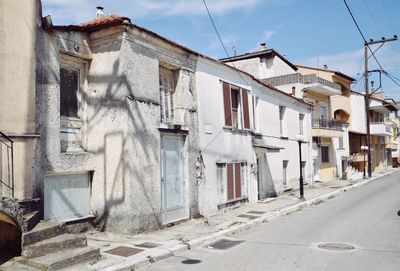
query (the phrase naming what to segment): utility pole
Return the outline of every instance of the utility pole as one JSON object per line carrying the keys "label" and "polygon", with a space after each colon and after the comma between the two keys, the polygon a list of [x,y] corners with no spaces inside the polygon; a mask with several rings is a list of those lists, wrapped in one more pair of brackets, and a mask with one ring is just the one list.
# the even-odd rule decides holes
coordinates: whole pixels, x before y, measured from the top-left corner
{"label": "utility pole", "polygon": [[395,41],[397,40],[397,35],[394,35],[393,38],[387,39],[384,37],[381,38],[381,40],[376,40],[370,39],[370,41],[365,41],[364,45],[365,53],[365,74],[364,72],[365,80],[365,104],[366,118],[366,122],[367,128],[366,126],[367,133],[366,140],[366,144],[368,148],[367,151],[367,159],[368,177],[371,177],[372,173],[371,160],[371,148],[370,143],[371,139],[370,132],[370,127],[369,106],[370,95],[369,92],[369,81],[368,74],[369,76],[368,65],[368,55],[369,45],[378,44],[382,44],[386,42]]}

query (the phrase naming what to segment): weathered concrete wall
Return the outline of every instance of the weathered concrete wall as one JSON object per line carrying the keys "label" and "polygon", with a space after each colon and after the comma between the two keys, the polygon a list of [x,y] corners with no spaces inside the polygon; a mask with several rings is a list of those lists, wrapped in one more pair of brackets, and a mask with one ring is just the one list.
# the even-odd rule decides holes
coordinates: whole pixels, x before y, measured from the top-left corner
{"label": "weathered concrete wall", "polygon": [[[42,49],[41,72],[38,91],[41,95],[37,100],[40,127],[42,132],[41,149],[43,164],[37,175],[42,181],[44,174],[52,172],[93,171],[91,209],[98,217],[98,222],[103,229],[125,233],[132,233],[157,229],[161,224],[160,135],[160,113],[159,66],[161,62],[181,68],[174,104],[185,112],[182,123],[189,130],[184,143],[187,150],[185,157],[185,204],[191,215],[197,215],[197,200],[195,163],[198,155],[197,144],[197,127],[196,96],[193,80],[196,61],[195,57],[175,47],[143,33],[132,27],[118,26],[88,34],[63,31],[49,31],[44,34],[45,45]],[[60,122],[59,101],[60,97],[59,76],[59,52],[67,52],[86,61],[87,73],[87,83],[82,90],[82,151],[74,153],[60,153]],[[80,45],[80,52],[76,52],[74,44]],[[37,186],[41,192],[43,183]]]}

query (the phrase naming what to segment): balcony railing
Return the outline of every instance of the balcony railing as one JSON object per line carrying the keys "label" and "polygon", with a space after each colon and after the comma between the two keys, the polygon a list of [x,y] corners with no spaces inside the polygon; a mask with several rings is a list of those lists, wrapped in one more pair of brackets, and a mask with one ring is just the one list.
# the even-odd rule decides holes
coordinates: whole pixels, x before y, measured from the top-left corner
{"label": "balcony railing", "polygon": [[286,85],[291,84],[299,83],[308,84],[320,84],[334,89],[341,92],[341,88],[340,84],[334,83],[320,77],[319,77],[315,74],[306,75],[302,75],[299,73],[293,73],[295,74],[291,74],[274,77],[269,78],[265,79],[266,82],[274,86]]}
{"label": "balcony railing", "polygon": [[393,135],[393,128],[389,125],[388,125],[383,122],[371,122],[370,125],[370,131],[372,135],[391,136]]}
{"label": "balcony railing", "polygon": [[346,123],[341,121],[325,119],[318,119],[314,118],[312,124],[312,128],[319,128],[328,129],[341,130],[345,127]]}

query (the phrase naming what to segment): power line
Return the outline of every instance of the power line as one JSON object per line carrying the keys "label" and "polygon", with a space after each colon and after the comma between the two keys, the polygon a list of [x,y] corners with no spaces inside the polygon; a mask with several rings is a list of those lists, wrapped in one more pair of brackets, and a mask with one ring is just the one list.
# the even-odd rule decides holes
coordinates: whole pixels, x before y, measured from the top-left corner
{"label": "power line", "polygon": [[384,0],[382,0],[382,3],[384,7],[385,13],[386,13],[389,24],[393,33],[395,32],[394,29],[392,22],[390,19],[389,13]]}
{"label": "power line", "polygon": [[343,0],[344,4],[346,5],[347,9],[351,16],[353,21],[357,28],[364,41],[365,46],[367,47],[373,57],[383,73],[389,77],[394,83],[398,85],[398,82],[397,82],[390,76],[388,74],[383,68],[382,66],[375,55],[375,54],[374,50],[373,52],[367,41],[356,20],[346,1],[347,0]]}
{"label": "power line", "polygon": [[[216,34],[217,34],[219,40],[224,50],[226,55],[229,59],[231,58],[224,44],[217,28],[210,12],[205,0],[203,0],[203,3],[207,12],[209,18],[212,24]],[[243,77],[240,73],[238,69],[236,67],[232,61],[231,63],[233,67],[236,71],[240,77],[246,84],[250,85]]]}
{"label": "power line", "polygon": [[377,23],[374,16],[373,15],[370,9],[368,4],[367,4],[366,0],[363,0],[364,3],[367,8],[368,11],[370,16],[372,19],[377,29],[381,35],[383,35],[382,32]]}

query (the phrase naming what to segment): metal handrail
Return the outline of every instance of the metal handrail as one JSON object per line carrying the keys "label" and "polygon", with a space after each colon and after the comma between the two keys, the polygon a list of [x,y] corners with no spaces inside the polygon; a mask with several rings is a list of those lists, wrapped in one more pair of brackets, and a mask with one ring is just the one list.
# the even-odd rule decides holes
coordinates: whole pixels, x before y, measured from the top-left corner
{"label": "metal handrail", "polygon": [[[8,173],[7,171],[8,178],[6,179],[8,179],[7,183],[0,179],[0,183],[11,190],[12,197],[14,197],[14,149],[14,145],[13,147],[14,142],[11,138],[2,132],[0,130],[0,144],[3,144],[7,149],[7,165]],[[1,139],[2,136],[5,139],[9,141],[7,143],[5,140]]]}
{"label": "metal handrail", "polygon": [[332,129],[341,130],[345,127],[346,123],[346,122],[335,120],[330,119],[326,119],[320,118],[322,119],[317,118],[313,118],[312,123],[312,128],[327,128]]}

